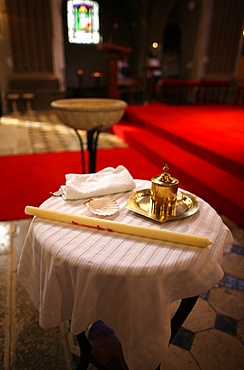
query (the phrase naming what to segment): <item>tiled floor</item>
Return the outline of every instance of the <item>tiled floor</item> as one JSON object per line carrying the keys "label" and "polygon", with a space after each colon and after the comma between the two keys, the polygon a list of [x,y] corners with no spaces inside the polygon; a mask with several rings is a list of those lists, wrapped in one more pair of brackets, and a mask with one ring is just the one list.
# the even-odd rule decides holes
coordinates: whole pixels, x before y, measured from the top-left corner
{"label": "tiled floor", "polygon": [[[23,115],[15,114],[1,117],[0,130],[0,155],[27,153],[60,152],[58,151],[75,151],[80,149],[79,142],[74,130],[62,124],[56,116],[54,112],[50,111],[45,111],[39,112],[31,111]],[[109,132],[104,132],[100,134],[98,142],[98,147],[108,148],[116,146],[125,148],[126,144],[118,138]],[[86,132],[79,130],[84,145],[86,145]]]}
{"label": "tiled floor", "polygon": [[[244,353],[243,349],[244,337],[244,231],[223,216],[224,221],[232,231],[234,238],[234,244],[226,248],[223,258],[223,267],[225,275],[222,281],[208,292],[203,293],[169,349],[167,363],[162,364],[161,369],[172,370],[184,369],[193,370],[197,369],[208,370],[244,370]],[[7,370],[71,370],[75,368],[73,352],[78,354],[73,339],[69,334],[68,322],[55,329],[45,331],[38,326],[38,314],[25,291],[16,278],[16,270],[19,256],[30,220],[17,220],[9,222],[0,222],[0,369]],[[30,112],[24,116],[6,116],[1,118],[0,129],[0,155],[68,150],[78,150],[79,146],[76,136],[71,129],[67,128],[60,123],[51,112]],[[124,146],[125,144],[108,132],[99,137],[99,146],[103,147],[114,146]],[[172,313],[177,305],[177,301],[172,307]]]}

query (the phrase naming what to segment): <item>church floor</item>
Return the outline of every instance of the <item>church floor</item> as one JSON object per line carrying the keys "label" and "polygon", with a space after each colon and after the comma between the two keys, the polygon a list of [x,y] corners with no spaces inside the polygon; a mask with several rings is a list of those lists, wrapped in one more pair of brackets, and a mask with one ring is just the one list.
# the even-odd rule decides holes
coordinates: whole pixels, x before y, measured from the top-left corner
{"label": "church floor", "polygon": [[[223,220],[232,231],[234,238],[234,243],[226,248],[223,258],[223,268],[225,275],[221,282],[209,291],[202,294],[192,312],[170,346],[166,363],[161,365],[161,369],[172,370],[184,369],[191,370],[199,369],[206,370],[244,370],[244,294],[244,231],[222,215]],[[75,339],[70,335],[68,323],[64,323],[55,329],[43,330],[38,323],[38,313],[29,298],[27,293],[16,278],[16,272],[19,256],[30,221],[30,219],[0,222],[0,369],[7,370],[73,370],[77,359],[78,349]],[[30,112],[25,115],[11,115],[2,117],[0,121],[0,155],[60,151],[79,150],[79,144],[74,132],[57,121],[52,112]],[[127,146],[127,145],[110,133],[101,133],[99,140],[99,147]],[[176,302],[172,307],[172,312],[175,308]],[[91,364],[90,370],[95,369]]]}

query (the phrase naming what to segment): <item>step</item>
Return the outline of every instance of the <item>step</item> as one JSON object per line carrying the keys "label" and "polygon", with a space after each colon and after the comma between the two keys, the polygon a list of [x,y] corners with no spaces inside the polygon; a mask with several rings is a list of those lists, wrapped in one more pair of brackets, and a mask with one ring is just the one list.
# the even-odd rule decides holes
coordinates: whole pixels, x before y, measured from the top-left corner
{"label": "step", "polygon": [[[125,117],[130,125],[144,128],[151,132],[172,142],[192,153],[201,157],[206,161],[211,162],[220,168],[224,165],[226,171],[244,180],[244,148],[242,139],[243,135],[244,110],[235,109],[233,115],[233,108],[226,107],[210,109],[211,108],[191,107],[191,110],[187,107],[170,107],[163,105],[155,105],[151,105],[151,109],[143,107],[139,111],[137,107],[129,107]],[[223,111],[225,115],[219,119],[218,116]]]}
{"label": "step", "polygon": [[190,191],[196,194],[207,201],[211,205],[215,208],[217,212],[222,213],[234,221],[243,226],[243,212],[244,208],[243,199],[243,195],[244,181],[190,153],[171,142],[159,137],[148,131],[142,128],[119,124],[113,127],[114,133],[119,136],[130,145],[141,153],[150,161],[161,168],[167,163],[171,169],[171,175],[179,178],[180,182],[184,183]]}

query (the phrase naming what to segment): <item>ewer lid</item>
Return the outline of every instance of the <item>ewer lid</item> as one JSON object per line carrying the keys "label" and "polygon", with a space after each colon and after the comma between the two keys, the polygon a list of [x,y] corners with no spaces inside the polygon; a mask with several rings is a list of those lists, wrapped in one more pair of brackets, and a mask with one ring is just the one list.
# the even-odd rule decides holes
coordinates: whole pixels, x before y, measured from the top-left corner
{"label": "ewer lid", "polygon": [[167,164],[164,165],[163,170],[164,172],[158,176],[153,177],[151,180],[154,183],[161,186],[170,186],[177,185],[179,182],[179,180],[173,177],[168,173],[169,169],[169,168]]}

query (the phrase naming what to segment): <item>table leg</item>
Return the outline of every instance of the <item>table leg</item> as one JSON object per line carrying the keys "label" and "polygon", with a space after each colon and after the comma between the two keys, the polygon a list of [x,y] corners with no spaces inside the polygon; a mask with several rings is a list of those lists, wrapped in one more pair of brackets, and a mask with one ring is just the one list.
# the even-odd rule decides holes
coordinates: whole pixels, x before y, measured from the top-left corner
{"label": "table leg", "polygon": [[182,299],[180,304],[176,312],[171,320],[171,337],[169,343],[171,343],[173,339],[181,327],[193,308],[196,302],[197,302],[198,296],[193,296],[195,297],[191,297]]}
{"label": "table leg", "polygon": [[[195,297],[191,297],[182,299],[180,304],[176,312],[172,318],[171,321],[171,336],[169,341],[169,345],[170,344],[181,327],[188,316],[192,310],[199,296],[193,296]],[[156,369],[156,370],[160,370],[160,363]]]}
{"label": "table leg", "polygon": [[90,357],[91,352],[92,348],[91,344],[89,342],[86,337],[85,332],[80,332],[76,337],[79,344],[80,350],[80,360],[77,370],[87,370],[89,365]]}

